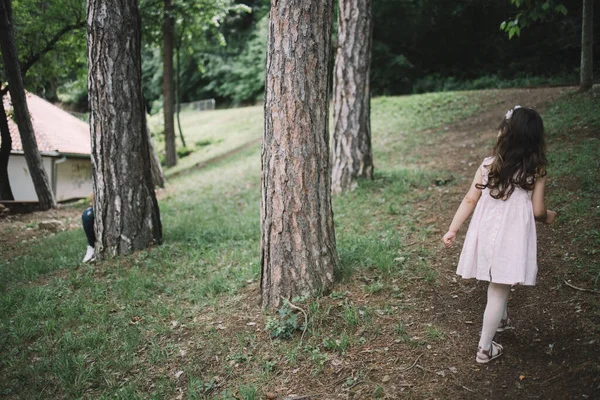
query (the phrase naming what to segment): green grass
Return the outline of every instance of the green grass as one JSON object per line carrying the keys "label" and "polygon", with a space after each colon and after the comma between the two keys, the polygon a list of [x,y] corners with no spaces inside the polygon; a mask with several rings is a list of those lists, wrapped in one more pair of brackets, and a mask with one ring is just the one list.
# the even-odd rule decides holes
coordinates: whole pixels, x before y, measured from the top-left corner
{"label": "green grass", "polygon": [[600,252],[600,236],[598,228],[600,224],[600,178],[597,173],[600,169],[600,138],[598,134],[600,130],[600,100],[597,95],[590,94],[577,94],[565,95],[550,108],[544,116],[548,136],[550,181],[548,186],[549,207],[555,207],[559,215],[558,223],[565,226],[567,238],[580,249],[565,259],[575,266],[573,272],[586,282],[588,287],[600,288],[600,264],[597,259]]}
{"label": "green grass", "polygon": [[[394,315],[391,309],[381,310],[353,302],[345,286],[359,277],[365,281],[358,290],[360,296],[388,294],[395,299],[403,296],[393,279],[414,278],[425,284],[436,284],[437,276],[424,247],[410,246],[409,241],[426,236],[418,227],[414,203],[424,198],[440,171],[418,169],[410,152],[416,146],[434,144],[441,136],[437,129],[475,113],[491,94],[463,92],[373,99],[372,123],[376,173],[374,181],[361,181],[356,191],[333,200],[341,282],[328,297],[301,299],[294,303],[306,311],[308,322],[302,343],[299,328],[291,339],[273,338],[267,344],[252,330],[233,336],[201,318],[225,318],[248,281],[258,281],[260,273],[259,256],[260,151],[258,145],[172,180],[160,203],[165,244],[132,255],[91,265],[79,263],[86,241],[80,228],[24,243],[16,257],[0,259],[0,397],[37,399],[58,398],[143,399],[175,398],[181,389],[184,398],[199,399],[261,398],[281,364],[308,369],[316,377],[331,360],[379,336],[379,312]],[[564,98],[544,117],[548,127],[553,176],[562,179],[575,176],[578,189],[575,193],[549,188],[551,203],[560,204],[561,217],[598,221],[598,178],[588,172],[598,170],[598,139],[569,137],[572,127],[598,130],[597,99],[573,96]],[[261,108],[247,108],[182,116],[189,146],[197,147],[172,173],[225,152],[261,135]],[[579,260],[582,274],[593,282],[598,272],[591,262],[598,255],[598,230],[576,231],[571,238],[586,243]],[[420,346],[410,340],[409,328],[399,322],[394,335],[403,343]],[[431,327],[425,332],[430,342],[441,340],[446,336],[438,327]],[[259,315],[257,329],[265,329],[266,315]],[[237,363],[252,375],[237,376]],[[178,369],[185,372],[179,381],[173,375]],[[261,351],[267,349],[274,357],[267,359]],[[560,146],[561,140],[571,141],[569,146]],[[298,316],[299,327],[305,323],[302,315]],[[195,356],[180,356],[182,350]]]}
{"label": "green grass", "polygon": [[[187,148],[187,156],[178,159],[178,166],[166,169],[164,174],[168,177],[201,163],[236,149],[248,143],[259,139],[262,135],[262,107],[248,107],[229,110],[218,110],[197,112],[187,111],[181,113],[182,129]],[[149,124],[155,143],[156,151],[160,154],[164,152],[163,118],[160,113],[149,118]],[[179,134],[177,129],[176,142],[178,147],[182,145],[179,138]]]}

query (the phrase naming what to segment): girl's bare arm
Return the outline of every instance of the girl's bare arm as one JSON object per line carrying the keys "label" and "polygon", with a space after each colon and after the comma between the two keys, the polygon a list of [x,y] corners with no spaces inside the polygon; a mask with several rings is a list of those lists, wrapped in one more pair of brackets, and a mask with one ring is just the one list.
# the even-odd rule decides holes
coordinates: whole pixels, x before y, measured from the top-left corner
{"label": "girl's bare arm", "polygon": [[445,247],[450,247],[454,240],[457,232],[465,221],[474,210],[478,201],[480,200],[482,190],[477,188],[476,185],[482,185],[482,173],[481,168],[478,168],[470,188],[468,192],[462,201],[450,225],[448,232],[444,235],[443,240]]}
{"label": "girl's bare arm", "polygon": [[549,224],[553,223],[556,218],[557,214],[553,211],[546,208],[544,199],[546,180],[546,176],[537,178],[533,191],[532,198],[532,202],[533,206],[534,216],[537,221],[543,222]]}

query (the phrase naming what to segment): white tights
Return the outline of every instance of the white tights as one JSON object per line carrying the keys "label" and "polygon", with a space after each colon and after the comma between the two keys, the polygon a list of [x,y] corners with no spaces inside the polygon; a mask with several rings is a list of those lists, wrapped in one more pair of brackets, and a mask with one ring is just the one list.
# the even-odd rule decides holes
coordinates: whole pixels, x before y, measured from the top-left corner
{"label": "white tights", "polygon": [[487,294],[487,303],[483,319],[483,324],[481,336],[478,346],[485,350],[489,350],[494,336],[501,320],[507,318],[507,303],[510,293],[511,285],[493,283],[490,281]]}

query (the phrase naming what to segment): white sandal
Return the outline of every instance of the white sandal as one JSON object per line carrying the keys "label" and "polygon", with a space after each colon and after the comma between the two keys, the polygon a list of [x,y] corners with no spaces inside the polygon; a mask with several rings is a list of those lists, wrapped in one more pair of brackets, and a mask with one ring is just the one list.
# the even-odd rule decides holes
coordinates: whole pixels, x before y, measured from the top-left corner
{"label": "white sandal", "polygon": [[489,350],[485,350],[480,347],[478,349],[476,358],[476,362],[482,364],[487,363],[501,356],[503,352],[503,346],[493,341],[492,342]]}
{"label": "white sandal", "polygon": [[506,319],[502,319],[500,322],[500,324],[496,331],[496,332],[500,333],[505,331],[507,330],[511,330],[515,329],[514,327],[511,319],[507,317]]}

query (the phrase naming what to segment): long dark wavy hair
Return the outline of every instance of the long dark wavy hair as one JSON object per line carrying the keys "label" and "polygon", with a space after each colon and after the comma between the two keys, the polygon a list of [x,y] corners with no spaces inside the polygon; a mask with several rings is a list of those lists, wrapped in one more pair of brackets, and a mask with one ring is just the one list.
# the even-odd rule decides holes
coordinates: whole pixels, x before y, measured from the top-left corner
{"label": "long dark wavy hair", "polygon": [[536,177],[546,176],[547,159],[545,154],[544,125],[541,117],[535,110],[526,108],[517,108],[512,110],[512,115],[505,117],[498,128],[500,132],[495,146],[492,151],[493,161],[491,165],[486,166],[488,170],[488,182],[484,185],[475,185],[479,189],[489,188],[492,198],[507,200],[517,187],[531,191],[535,184]]}

